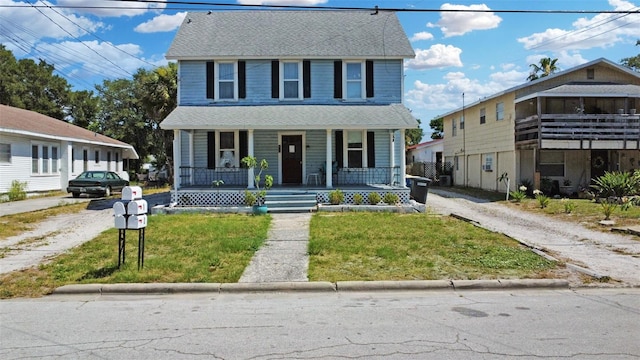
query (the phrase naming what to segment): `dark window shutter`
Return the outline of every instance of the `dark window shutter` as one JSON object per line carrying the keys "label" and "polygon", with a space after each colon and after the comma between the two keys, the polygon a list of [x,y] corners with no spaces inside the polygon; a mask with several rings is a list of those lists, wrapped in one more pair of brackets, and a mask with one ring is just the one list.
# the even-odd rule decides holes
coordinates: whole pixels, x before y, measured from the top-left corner
{"label": "dark window shutter", "polygon": [[272,93],[271,97],[274,98],[279,98],[279,61],[277,60],[273,60],[271,64],[272,76],[271,81],[272,79],[271,90],[272,88]]}
{"label": "dark window shutter", "polygon": [[368,133],[367,131],[367,162],[368,162],[367,166],[370,168],[375,168],[375,134],[373,131],[369,131]]}
{"label": "dark window shutter", "polygon": [[372,60],[367,60],[366,63],[366,97],[369,98],[374,97],[374,64]]}
{"label": "dark window shutter", "polygon": [[311,76],[310,72],[311,70],[310,65],[310,61],[308,60],[304,60],[303,63],[303,97],[306,98],[311,98]]}
{"label": "dark window shutter", "polygon": [[[246,131],[239,131],[239,153],[240,157],[239,158],[240,160],[247,156],[248,156],[248,132]],[[241,168],[242,166],[242,161],[241,163]]]}
{"label": "dark window shutter", "polygon": [[335,151],[337,164],[339,169],[343,167],[343,131],[341,130],[336,130],[335,133]]}
{"label": "dark window shutter", "polygon": [[207,132],[207,168],[212,169],[216,167],[216,163],[215,142],[215,132],[211,131],[213,132]]}
{"label": "dark window shutter", "polygon": [[339,99],[343,98],[342,89],[342,61],[338,60],[334,62],[334,98]]}
{"label": "dark window shutter", "polygon": [[238,61],[238,82],[239,82],[238,86],[239,98],[243,98],[242,99],[246,98],[246,62],[244,61]]}
{"label": "dark window shutter", "polygon": [[214,97],[215,81],[215,77],[214,70],[215,72],[214,62],[207,62],[206,65],[206,98],[209,99],[213,99]]}

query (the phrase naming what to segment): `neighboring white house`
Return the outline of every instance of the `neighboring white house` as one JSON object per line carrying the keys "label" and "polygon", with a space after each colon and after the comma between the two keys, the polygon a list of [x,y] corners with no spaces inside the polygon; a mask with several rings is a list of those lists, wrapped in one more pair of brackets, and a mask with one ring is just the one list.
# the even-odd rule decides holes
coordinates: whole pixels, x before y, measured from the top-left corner
{"label": "neighboring white house", "polygon": [[0,104],[0,193],[7,193],[13,180],[27,182],[27,192],[65,190],[69,180],[86,170],[108,170],[123,174],[123,159],[138,159],[138,155],[131,145],[54,118],[30,111]]}
{"label": "neighboring white house", "polygon": [[408,147],[406,159],[408,164],[419,162],[428,163],[442,163],[442,156],[444,148],[444,139],[436,139],[430,141],[424,142],[414,145]]}

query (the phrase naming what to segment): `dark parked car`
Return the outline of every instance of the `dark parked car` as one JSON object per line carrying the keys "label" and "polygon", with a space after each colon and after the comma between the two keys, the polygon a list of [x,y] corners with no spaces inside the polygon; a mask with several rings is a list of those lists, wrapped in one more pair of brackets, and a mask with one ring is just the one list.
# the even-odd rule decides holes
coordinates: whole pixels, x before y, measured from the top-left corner
{"label": "dark parked car", "polygon": [[85,171],[68,183],[67,192],[72,194],[75,199],[82,194],[93,194],[97,195],[110,196],[113,191],[121,192],[124,187],[129,185],[129,181],[122,179],[117,173],[109,171]]}

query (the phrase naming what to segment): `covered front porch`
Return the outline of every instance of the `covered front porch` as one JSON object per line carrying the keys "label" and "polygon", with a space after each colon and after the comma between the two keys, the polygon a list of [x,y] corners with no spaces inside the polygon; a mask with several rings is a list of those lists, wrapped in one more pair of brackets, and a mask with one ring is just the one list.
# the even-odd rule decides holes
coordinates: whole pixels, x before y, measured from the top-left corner
{"label": "covered front porch", "polygon": [[401,201],[409,202],[409,192],[405,185],[404,129],[411,127],[413,119],[408,110],[399,104],[387,105],[322,106],[312,105],[178,107],[162,124],[163,128],[174,129],[174,202],[181,206],[243,204],[244,192],[255,188],[254,179],[258,169],[248,168],[240,161],[247,156],[254,156],[258,161],[267,160],[268,168],[261,174],[273,176],[276,188],[271,193],[283,189],[303,189],[317,193],[319,203],[327,201],[329,191],[339,188],[345,192],[346,203],[357,192],[365,195],[373,189],[397,192]]}

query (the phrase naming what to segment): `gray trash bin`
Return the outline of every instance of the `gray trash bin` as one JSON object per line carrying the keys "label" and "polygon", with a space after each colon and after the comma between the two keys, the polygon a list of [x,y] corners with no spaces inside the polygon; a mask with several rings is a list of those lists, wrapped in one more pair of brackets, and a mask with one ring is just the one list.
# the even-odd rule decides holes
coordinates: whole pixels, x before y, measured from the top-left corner
{"label": "gray trash bin", "polygon": [[429,186],[432,180],[428,178],[415,176],[411,176],[407,178],[411,180],[410,194],[411,198],[420,203],[426,204],[427,197]]}

